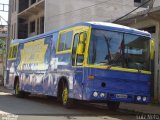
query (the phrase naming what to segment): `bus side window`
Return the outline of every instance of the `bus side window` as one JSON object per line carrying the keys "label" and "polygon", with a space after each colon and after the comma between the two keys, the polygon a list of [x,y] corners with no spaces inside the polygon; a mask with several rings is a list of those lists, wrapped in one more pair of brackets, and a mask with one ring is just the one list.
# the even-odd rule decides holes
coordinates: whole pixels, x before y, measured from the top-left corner
{"label": "bus side window", "polygon": [[8,58],[9,59],[16,59],[18,50],[18,45],[14,45],[16,46],[11,46],[9,51]]}
{"label": "bus side window", "polygon": [[52,42],[53,36],[49,36],[45,38],[45,44],[49,45],[48,46],[45,56],[45,62],[48,63],[50,62],[52,51],[51,53],[52,46]]}
{"label": "bus side window", "polygon": [[18,47],[17,46],[13,46],[12,55],[12,57],[13,59],[17,57],[17,53]]}
{"label": "bus side window", "polygon": [[13,48],[12,50],[13,47],[10,47],[8,57],[8,59],[11,59],[12,57],[12,52]]}
{"label": "bus side window", "polygon": [[60,36],[58,46],[58,51],[64,51],[72,49],[71,48],[72,39],[73,31],[68,31],[70,32],[65,32],[60,34]]}

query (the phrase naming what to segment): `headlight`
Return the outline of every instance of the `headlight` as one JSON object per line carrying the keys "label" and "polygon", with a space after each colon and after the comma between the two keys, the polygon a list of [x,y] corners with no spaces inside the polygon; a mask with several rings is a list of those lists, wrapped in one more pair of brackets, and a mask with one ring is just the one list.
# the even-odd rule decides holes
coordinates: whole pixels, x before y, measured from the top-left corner
{"label": "headlight", "polygon": [[98,96],[98,92],[95,91],[93,94],[94,97],[97,97]]}
{"label": "headlight", "polygon": [[137,100],[140,101],[141,100],[141,96],[137,96]]}
{"label": "headlight", "polygon": [[144,103],[147,99],[147,97],[143,97],[143,98]]}
{"label": "headlight", "polygon": [[100,97],[105,97],[105,93],[100,93]]}

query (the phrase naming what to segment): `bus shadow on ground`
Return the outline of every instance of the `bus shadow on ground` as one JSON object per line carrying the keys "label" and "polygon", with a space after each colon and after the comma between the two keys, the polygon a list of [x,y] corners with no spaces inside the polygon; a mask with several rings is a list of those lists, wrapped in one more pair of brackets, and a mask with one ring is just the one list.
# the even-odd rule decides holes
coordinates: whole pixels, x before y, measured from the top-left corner
{"label": "bus shadow on ground", "polygon": [[11,92],[9,92],[5,90],[1,91],[0,89],[0,111],[4,111],[0,114],[3,114],[3,112],[11,114],[33,116],[88,116],[95,117],[100,116],[98,117],[107,116],[112,117],[114,118],[128,120],[128,117],[131,118],[135,119],[137,114],[139,114],[138,112],[134,111],[127,110],[121,109],[115,112],[110,111],[107,107],[106,104],[91,104],[86,102],[76,101],[74,107],[71,109],[64,108],[60,102],[58,102],[56,98],[52,97],[43,96],[39,95],[32,95],[26,98],[18,98],[13,95],[13,91]]}
{"label": "bus shadow on ground", "polygon": [[[60,101],[59,100],[58,102],[56,97],[40,96],[35,95],[31,96],[27,97],[29,98],[24,98],[29,100],[32,101],[38,102],[40,103],[49,105],[49,104],[54,107],[55,106],[61,107],[67,110],[82,110],[91,112],[88,114],[89,113],[84,114],[86,113],[78,114],[80,113],[76,114],[70,114],[73,115],[85,115],[83,116],[87,115],[93,116],[112,115],[129,115],[134,116],[138,114],[142,114],[141,113],[136,111],[125,109],[121,109],[121,108],[116,111],[110,111],[107,106],[107,104],[103,103],[92,103],[81,101],[76,101],[75,100],[74,105],[73,107],[68,109],[69,108],[64,108]],[[61,115],[69,115],[67,114],[58,114]]]}

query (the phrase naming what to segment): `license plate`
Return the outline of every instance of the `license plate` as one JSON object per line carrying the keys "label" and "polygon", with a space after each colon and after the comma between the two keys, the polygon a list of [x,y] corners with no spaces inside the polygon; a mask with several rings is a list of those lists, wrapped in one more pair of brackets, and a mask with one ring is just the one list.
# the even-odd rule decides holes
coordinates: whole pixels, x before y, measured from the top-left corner
{"label": "license plate", "polygon": [[123,94],[116,94],[116,98],[127,98],[128,96],[129,95]]}

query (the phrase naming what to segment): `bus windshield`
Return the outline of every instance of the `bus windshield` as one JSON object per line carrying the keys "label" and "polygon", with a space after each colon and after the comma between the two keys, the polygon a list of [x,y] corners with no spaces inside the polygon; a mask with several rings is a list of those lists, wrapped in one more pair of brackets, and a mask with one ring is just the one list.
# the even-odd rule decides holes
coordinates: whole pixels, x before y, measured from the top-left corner
{"label": "bus windshield", "polygon": [[102,65],[100,66],[108,65],[117,67],[121,67],[134,69],[143,70],[150,70],[150,46],[149,48],[150,44],[149,40],[151,38],[142,36],[130,34],[119,32],[106,31],[104,30],[93,29],[91,34],[91,38],[89,48],[89,52],[88,63],[93,65]]}

